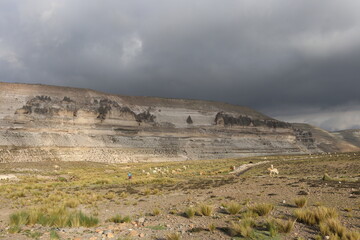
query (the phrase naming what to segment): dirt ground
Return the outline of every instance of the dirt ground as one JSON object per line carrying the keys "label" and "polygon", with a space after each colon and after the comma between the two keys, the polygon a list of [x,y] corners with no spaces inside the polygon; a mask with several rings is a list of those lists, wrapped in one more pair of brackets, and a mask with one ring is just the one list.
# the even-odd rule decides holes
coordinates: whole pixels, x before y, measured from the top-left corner
{"label": "dirt ground", "polygon": [[[360,228],[360,152],[328,155],[275,156],[168,163],[102,164],[87,162],[4,163],[0,165],[0,176],[12,175],[10,179],[0,180],[0,239],[175,239],[168,234],[177,234],[178,239],[245,239],[243,235],[235,234],[231,231],[233,223],[241,222],[247,210],[260,203],[270,203],[275,207],[268,216],[256,217],[258,225],[270,219],[282,219],[295,220],[294,212],[297,208],[293,199],[304,197],[308,200],[307,209],[319,206],[334,207],[339,213],[340,222],[349,230],[357,232]],[[10,215],[26,209],[45,207],[49,208],[65,205],[73,211],[78,210],[98,218],[99,223],[92,227],[71,227],[43,226],[39,224],[23,225],[15,231],[10,223]],[[296,221],[293,230],[289,233],[270,234],[265,228],[255,227],[255,234],[251,239],[319,239],[320,233],[319,228]],[[183,213],[190,208],[196,209],[202,204],[213,207],[211,216],[194,216],[189,218]],[[245,164],[262,162],[239,174],[231,174],[233,165],[237,168]],[[225,210],[228,203],[238,203],[243,206],[238,214],[230,214]],[[129,222],[115,223],[108,220],[118,214],[131,217]],[[272,164],[278,169],[279,175],[270,178],[267,168]],[[133,176],[131,180],[127,179],[127,172],[132,172]],[[329,178],[323,179],[325,172]],[[76,203],[67,204],[72,201]]]}

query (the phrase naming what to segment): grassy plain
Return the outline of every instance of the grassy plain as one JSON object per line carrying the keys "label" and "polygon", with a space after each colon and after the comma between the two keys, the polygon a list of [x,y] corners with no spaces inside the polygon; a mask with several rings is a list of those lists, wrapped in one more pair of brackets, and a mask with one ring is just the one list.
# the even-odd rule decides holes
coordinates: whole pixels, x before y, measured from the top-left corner
{"label": "grassy plain", "polygon": [[[359,240],[360,216],[360,153],[344,153],[344,154],[272,156],[178,162],[110,164],[90,162],[48,162],[26,163],[0,163],[0,175],[13,174],[18,180],[0,180],[0,239],[56,239],[73,239],[77,237],[81,239],[254,239],[322,239],[327,236],[331,239]],[[240,175],[229,174],[234,166],[250,163],[266,162],[252,168]],[[277,177],[270,177],[267,170],[271,163],[281,172]],[[127,176],[129,171],[133,176],[130,181]]]}

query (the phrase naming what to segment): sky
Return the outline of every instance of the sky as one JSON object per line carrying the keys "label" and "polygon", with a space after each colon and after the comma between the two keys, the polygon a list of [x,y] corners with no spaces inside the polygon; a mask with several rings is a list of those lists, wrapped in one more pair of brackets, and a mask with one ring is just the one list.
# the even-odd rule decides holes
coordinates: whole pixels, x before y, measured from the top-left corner
{"label": "sky", "polygon": [[244,0],[153,0],[0,0],[0,82],[34,83],[89,88],[110,93],[125,95],[199,99],[225,102],[250,107],[277,119],[293,122],[305,122],[330,130],[360,128],[360,25],[360,0],[268,0],[264,1]]}

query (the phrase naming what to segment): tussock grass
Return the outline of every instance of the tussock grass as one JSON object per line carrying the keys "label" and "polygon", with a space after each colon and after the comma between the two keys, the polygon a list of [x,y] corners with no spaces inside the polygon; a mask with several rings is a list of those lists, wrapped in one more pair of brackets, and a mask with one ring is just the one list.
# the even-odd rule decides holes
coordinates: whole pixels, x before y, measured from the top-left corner
{"label": "tussock grass", "polygon": [[153,217],[154,216],[157,216],[161,214],[161,210],[158,208],[154,208],[152,212]]}
{"label": "tussock grass", "polygon": [[191,208],[187,208],[184,213],[184,214],[187,218],[191,218],[195,216],[196,210],[194,208],[190,207]]}
{"label": "tussock grass", "polygon": [[268,231],[269,231],[270,236],[273,237],[277,235],[278,233],[278,227],[275,220],[271,219],[269,220],[267,220],[265,225],[267,230]]}
{"label": "tussock grass", "polygon": [[50,232],[50,240],[59,240],[60,238],[60,237],[56,231],[52,230]]}
{"label": "tussock grass", "polygon": [[201,216],[211,216],[213,212],[214,209],[213,206],[205,204],[201,204],[201,206],[200,204],[197,211],[197,215],[198,214]]}
{"label": "tussock grass", "polygon": [[255,224],[255,222],[250,218],[246,219],[244,219],[237,223],[232,223],[232,225],[230,228],[230,234],[233,236],[241,236],[247,238],[252,238],[254,235],[254,231],[253,227]]}
{"label": "tussock grass", "polygon": [[90,216],[86,215],[80,211],[69,211],[64,207],[60,208],[47,210],[43,209],[34,209],[26,210],[16,213],[10,214],[10,226],[14,226],[29,225],[39,224],[44,226],[57,227],[81,227],[79,226],[89,227],[96,226],[99,221],[97,218]]}
{"label": "tussock grass", "polygon": [[295,205],[299,208],[303,208],[304,207],[307,205],[308,199],[304,197],[302,197],[294,199],[294,201]]}
{"label": "tussock grass", "polygon": [[269,214],[274,208],[275,207],[271,204],[263,203],[259,203],[261,204],[257,204],[251,207],[250,206],[250,210],[260,216],[265,216]]}
{"label": "tussock grass", "polygon": [[119,214],[118,214],[113,217],[105,221],[108,221],[106,222],[121,223],[127,223],[131,222],[131,217],[129,216],[124,216],[124,217]]}
{"label": "tussock grass", "polygon": [[70,200],[66,200],[64,205],[66,206],[64,207],[75,208],[80,204],[79,200],[75,199],[68,199]]}
{"label": "tussock grass", "polygon": [[242,205],[238,203],[234,202],[231,202],[231,203],[224,205],[225,209],[229,214],[234,215],[238,214],[241,210],[242,209]]}
{"label": "tussock grass", "polygon": [[309,225],[317,225],[321,222],[327,219],[333,218],[337,218],[339,216],[338,215],[337,211],[333,208],[329,208],[321,206],[319,207],[295,210],[294,214],[295,216],[299,221]]}
{"label": "tussock grass", "polygon": [[214,233],[216,229],[216,225],[214,223],[210,223],[212,224],[209,224],[208,229],[211,233]]}
{"label": "tussock grass", "polygon": [[276,219],[275,222],[277,229],[279,233],[290,233],[294,228],[296,221],[297,220],[284,220]]}
{"label": "tussock grass", "polygon": [[330,181],[335,180],[333,178],[328,175],[330,174],[324,173],[323,177],[322,178],[323,181]]}
{"label": "tussock grass", "polygon": [[166,240],[181,240],[181,236],[180,233],[170,233],[172,234],[169,234],[166,236]]}
{"label": "tussock grass", "polygon": [[12,234],[21,232],[22,230],[20,226],[16,225],[17,226],[11,226],[8,231],[8,232]]}
{"label": "tussock grass", "polygon": [[323,236],[329,236],[331,240],[339,239],[340,240],[351,240],[360,239],[360,233],[356,231],[349,231],[346,227],[342,225],[338,218],[338,214],[336,210],[332,208],[320,207],[308,209],[299,209],[294,212],[299,221],[312,226],[319,226],[320,232]]}
{"label": "tussock grass", "polygon": [[343,238],[344,237],[346,232],[346,228],[342,225],[338,219],[330,218],[332,219],[326,219],[322,222],[320,222],[319,227],[320,227],[320,231],[323,236],[329,236],[332,234],[339,236],[341,238]]}

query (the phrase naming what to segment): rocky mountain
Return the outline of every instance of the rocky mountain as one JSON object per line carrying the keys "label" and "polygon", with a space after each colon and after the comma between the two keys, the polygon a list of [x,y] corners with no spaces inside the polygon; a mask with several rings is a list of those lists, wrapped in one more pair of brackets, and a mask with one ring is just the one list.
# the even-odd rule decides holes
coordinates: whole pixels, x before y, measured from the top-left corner
{"label": "rocky mountain", "polygon": [[192,159],[202,159],[225,158],[254,155],[312,153],[327,151],[358,151],[358,148],[323,130],[316,129],[310,126],[298,125],[279,121],[248,108],[224,103],[195,100],[169,99],[150,97],[137,97],[113,95],[85,89],[39,85],[0,83],[0,162],[45,161],[45,160],[115,162],[156,161],[172,161]]}

